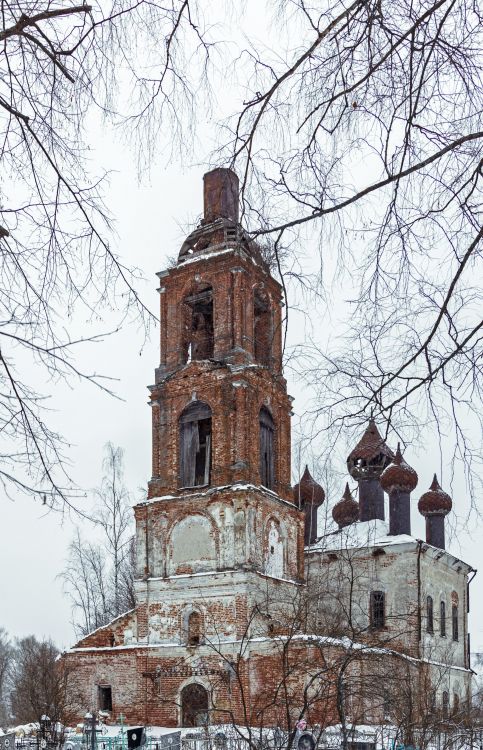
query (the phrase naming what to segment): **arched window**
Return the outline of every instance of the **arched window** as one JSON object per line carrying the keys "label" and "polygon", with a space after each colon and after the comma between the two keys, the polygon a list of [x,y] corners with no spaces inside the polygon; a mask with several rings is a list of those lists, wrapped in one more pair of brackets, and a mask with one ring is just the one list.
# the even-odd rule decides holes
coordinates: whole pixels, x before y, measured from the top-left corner
{"label": "arched window", "polygon": [[210,481],[211,459],[211,441],[212,429],[211,408],[205,403],[197,401],[192,403],[184,410],[179,419],[180,447],[180,470],[179,479],[181,487],[190,487],[208,485]]}
{"label": "arched window", "polygon": [[183,339],[182,346],[184,363],[193,360],[213,359],[214,347],[213,290],[211,286],[205,286],[194,291],[183,300]]}
{"label": "arched window", "polygon": [[452,605],[452,637],[453,641],[459,641],[458,612],[458,605]]}
{"label": "arched window", "polygon": [[189,615],[188,619],[187,634],[187,639],[188,645],[193,646],[199,645],[201,643],[202,627],[202,619],[201,614],[197,611],[192,611]]}
{"label": "arched window", "polygon": [[431,596],[427,596],[427,633],[433,634],[434,630],[433,605],[433,599]]}
{"label": "arched window", "polygon": [[442,715],[443,719],[447,719],[448,718],[449,710],[449,693],[445,690],[442,695]]}
{"label": "arched window", "polygon": [[272,338],[272,326],[270,302],[269,296],[262,289],[255,289],[254,294],[254,355],[256,362],[266,366],[270,366],[271,360]]}
{"label": "arched window", "polygon": [[444,637],[446,636],[446,609],[445,602],[441,600],[440,605],[440,634],[443,638]]}
{"label": "arched window", "polygon": [[184,687],[181,693],[181,727],[193,727],[206,726],[209,720],[208,707],[208,693],[204,686],[197,683],[193,683]]}
{"label": "arched window", "polygon": [[382,629],[385,625],[385,594],[381,591],[372,591],[370,599],[370,617],[371,627],[375,629]]}
{"label": "arched window", "polygon": [[284,574],[284,546],[280,528],[278,524],[275,520],[271,520],[269,525],[267,538],[266,569],[267,574],[277,578],[282,578]]}
{"label": "arched window", "polygon": [[168,575],[205,572],[215,570],[218,564],[218,555],[216,529],[208,517],[201,514],[192,513],[176,521],[173,525],[170,532],[166,559]]}
{"label": "arched window", "polygon": [[260,411],[259,419],[260,433],[260,480],[262,485],[269,489],[273,488],[274,482],[274,423],[270,412],[263,406]]}

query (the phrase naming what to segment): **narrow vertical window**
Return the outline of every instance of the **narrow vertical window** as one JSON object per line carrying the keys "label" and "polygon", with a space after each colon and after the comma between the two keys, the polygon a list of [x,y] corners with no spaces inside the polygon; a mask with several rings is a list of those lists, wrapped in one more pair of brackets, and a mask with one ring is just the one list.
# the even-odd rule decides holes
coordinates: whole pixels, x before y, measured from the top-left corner
{"label": "narrow vertical window", "polygon": [[260,481],[263,486],[270,489],[274,487],[274,423],[270,412],[265,407],[261,407],[259,419],[260,435]]}
{"label": "narrow vertical window", "polygon": [[202,402],[193,402],[183,412],[179,420],[180,448],[180,487],[187,487],[201,486],[210,484],[211,458],[211,443],[212,427],[211,410],[209,406]]}
{"label": "narrow vertical window", "polygon": [[457,693],[454,693],[453,698],[453,712],[455,715],[458,714],[460,705],[459,696]]}
{"label": "narrow vertical window", "polygon": [[452,605],[452,637],[453,641],[459,641],[458,615],[458,605]]}
{"label": "narrow vertical window", "polygon": [[199,645],[201,641],[202,619],[200,613],[196,611],[190,613],[188,620],[188,629],[187,640],[189,645],[194,646]]}
{"label": "narrow vertical window", "polygon": [[446,606],[444,601],[440,601],[440,635],[443,637],[447,636],[446,635]]}
{"label": "narrow vertical window", "polygon": [[371,594],[371,626],[376,629],[384,628],[385,624],[385,594],[381,591],[373,591]]}
{"label": "narrow vertical window", "polygon": [[270,297],[262,290],[256,289],[254,293],[254,353],[255,361],[265,366],[269,366],[271,361],[272,337],[272,327],[270,303]]}
{"label": "narrow vertical window", "polygon": [[111,686],[103,685],[98,685],[98,700],[99,710],[111,712],[112,710],[112,690]]}
{"label": "narrow vertical window", "polygon": [[383,691],[383,718],[388,719],[391,714],[392,705],[392,701],[390,692],[386,688]]}
{"label": "narrow vertical window", "polygon": [[445,690],[442,695],[442,715],[443,719],[447,719],[448,718],[449,708],[449,693]]}
{"label": "narrow vertical window", "polygon": [[434,629],[433,606],[433,599],[431,596],[427,596],[427,632],[433,635]]}
{"label": "narrow vertical window", "polygon": [[183,335],[183,361],[188,362],[192,360],[201,360],[213,358],[214,350],[213,296],[213,288],[209,286],[203,289],[199,289],[185,298],[183,302],[184,319],[183,324],[184,328]]}

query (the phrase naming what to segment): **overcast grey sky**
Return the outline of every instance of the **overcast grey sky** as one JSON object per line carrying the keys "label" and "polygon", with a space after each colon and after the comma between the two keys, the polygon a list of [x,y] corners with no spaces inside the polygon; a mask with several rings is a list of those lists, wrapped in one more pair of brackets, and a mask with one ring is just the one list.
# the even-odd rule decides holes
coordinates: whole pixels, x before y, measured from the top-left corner
{"label": "overcast grey sky", "polygon": [[[154,369],[158,363],[158,331],[153,327],[151,338],[145,343],[142,331],[131,325],[95,344],[86,344],[77,356],[84,369],[107,374],[118,380],[113,384],[119,398],[112,398],[83,382],[49,384],[54,424],[69,442],[73,479],[87,491],[100,483],[103,447],[108,440],[125,449],[125,482],[135,495],[150,477],[151,439],[147,385],[152,383]],[[210,151],[216,144],[215,113],[213,119],[201,126],[198,133],[197,166],[184,169],[176,160],[168,165],[166,143],[160,143],[160,158],[153,166],[150,177],[138,183],[134,154],[109,130],[95,129],[92,162],[113,171],[105,198],[116,222],[118,252],[128,264],[138,266],[146,278],[139,285],[146,303],[157,313],[158,298],[156,272],[167,266],[168,258],[176,255],[186,234],[202,212],[202,177]],[[0,548],[0,624],[13,636],[36,635],[51,636],[61,648],[73,642],[70,607],[58,579],[77,518],[46,512],[42,505],[19,497],[14,503],[2,498],[2,544]],[[465,528],[468,500],[463,479],[457,476],[452,490],[455,511],[459,512],[461,531],[449,544],[450,551],[475,567],[483,567],[481,533],[474,518]],[[418,470],[420,482],[413,496],[413,534],[424,537],[424,525],[417,513],[417,499],[428,486],[439,465],[438,448],[431,441],[417,454],[409,449],[404,457]],[[483,579],[477,576],[472,585],[472,609],[470,625],[473,649],[483,649],[482,603]],[[305,387],[288,372],[289,391],[294,397],[295,425],[302,414],[309,395]],[[293,312],[290,317],[289,344],[302,344],[310,323],[303,315]],[[110,331],[116,324],[115,313],[101,322],[76,319],[73,325],[83,332]],[[326,327],[327,311],[311,301],[307,305],[312,325],[310,335]],[[332,311],[333,318],[347,314],[347,305],[343,295],[338,295],[338,303]],[[344,469],[345,445],[341,445],[335,463],[342,475]],[[256,2],[248,5],[247,17],[257,29]],[[340,486],[328,500],[332,504],[339,499],[344,485],[340,480]],[[84,533],[93,533],[85,525]],[[360,437],[353,435],[353,444]]]}

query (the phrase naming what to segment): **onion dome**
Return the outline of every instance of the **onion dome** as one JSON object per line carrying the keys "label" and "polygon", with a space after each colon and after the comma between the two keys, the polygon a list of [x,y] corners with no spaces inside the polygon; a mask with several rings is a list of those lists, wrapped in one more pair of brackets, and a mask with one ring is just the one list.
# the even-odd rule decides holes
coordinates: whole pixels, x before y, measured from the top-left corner
{"label": "onion dome", "polygon": [[421,514],[425,516],[434,515],[446,515],[452,510],[452,499],[447,493],[442,490],[438,482],[437,475],[435,474],[429,490],[422,495],[418,503],[418,509]]}
{"label": "onion dome", "polygon": [[397,490],[409,493],[413,491],[417,485],[418,481],[418,476],[415,470],[404,461],[400,448],[400,444],[398,443],[397,451],[392,462],[384,470],[381,475],[380,482],[382,487],[388,494],[393,490]]}
{"label": "onion dome", "polygon": [[347,459],[347,465],[350,475],[355,479],[365,479],[379,476],[394,457],[394,455],[390,448],[387,446],[379,432],[372,417],[362,437],[350,454]]}
{"label": "onion dome", "polygon": [[293,489],[295,503],[301,508],[305,505],[312,505],[319,506],[325,501],[325,493],[323,488],[312,477],[306,464],[305,470],[299,482]]}
{"label": "onion dome", "polygon": [[332,514],[334,520],[339,526],[341,528],[345,527],[355,522],[359,519],[359,506],[352,496],[347,482],[342,499],[333,507]]}

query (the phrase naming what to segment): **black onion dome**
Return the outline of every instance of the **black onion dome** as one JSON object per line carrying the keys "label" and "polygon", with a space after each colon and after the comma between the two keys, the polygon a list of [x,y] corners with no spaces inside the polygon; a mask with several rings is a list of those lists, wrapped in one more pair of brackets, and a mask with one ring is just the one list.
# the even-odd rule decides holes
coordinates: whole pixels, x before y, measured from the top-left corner
{"label": "black onion dome", "polygon": [[355,479],[361,479],[375,477],[379,476],[385,468],[393,459],[394,455],[381,436],[372,417],[362,437],[347,458],[347,465],[350,475]]}
{"label": "black onion dome", "polygon": [[398,490],[409,493],[413,491],[417,485],[418,481],[418,476],[415,470],[404,461],[400,448],[400,444],[398,443],[397,451],[393,460],[384,470],[381,475],[380,482],[384,490],[389,493],[393,490]]}
{"label": "black onion dome", "polygon": [[347,482],[346,485],[345,490],[341,500],[333,507],[332,514],[334,520],[339,526],[341,528],[345,527],[357,521],[359,517],[359,506],[352,496]]}
{"label": "black onion dome", "polygon": [[305,470],[301,478],[299,483],[295,485],[293,490],[295,503],[301,508],[305,505],[312,505],[319,506],[325,501],[325,492],[321,485],[319,485],[312,477],[306,464]]}
{"label": "black onion dome", "polygon": [[446,492],[441,489],[436,474],[435,474],[429,490],[422,495],[418,503],[418,509],[421,514],[425,516],[432,515],[446,515],[452,510],[452,499]]}

